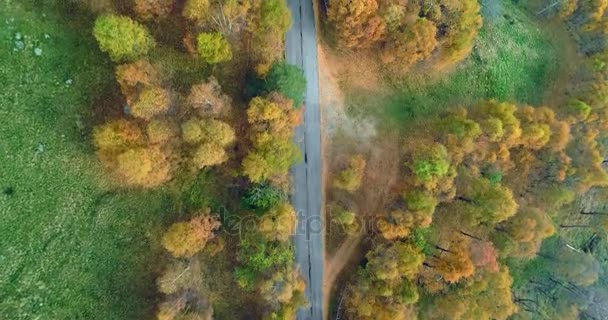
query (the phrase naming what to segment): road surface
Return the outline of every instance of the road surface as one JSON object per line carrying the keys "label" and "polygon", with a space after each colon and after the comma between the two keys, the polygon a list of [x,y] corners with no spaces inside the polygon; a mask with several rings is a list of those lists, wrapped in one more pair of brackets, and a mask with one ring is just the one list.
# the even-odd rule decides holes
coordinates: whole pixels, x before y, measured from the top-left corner
{"label": "road surface", "polygon": [[315,20],[312,0],[287,0],[292,13],[292,26],[286,36],[286,58],[287,62],[301,67],[307,80],[305,95],[304,123],[296,129],[295,138],[302,152],[304,160],[292,168],[292,173],[294,184],[294,192],[291,200],[298,214],[298,223],[294,240],[296,261],[307,284],[306,294],[309,305],[299,310],[297,316],[297,320],[323,320],[323,294],[324,236],[321,210],[322,206],[322,185],[321,181],[322,171],[318,74],[317,51]]}

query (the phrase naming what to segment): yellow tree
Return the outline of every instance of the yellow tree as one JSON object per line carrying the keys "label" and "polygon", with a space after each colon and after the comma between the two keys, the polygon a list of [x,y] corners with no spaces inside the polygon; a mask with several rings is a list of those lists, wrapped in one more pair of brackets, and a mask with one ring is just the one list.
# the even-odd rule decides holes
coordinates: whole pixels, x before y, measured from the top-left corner
{"label": "yellow tree", "polygon": [[175,257],[191,257],[202,250],[210,239],[214,237],[214,233],[221,225],[217,217],[210,215],[208,210],[200,215],[193,218],[189,221],[175,223],[167,230],[162,239],[163,247]]}
{"label": "yellow tree", "polygon": [[385,31],[385,25],[383,19],[377,14],[378,8],[378,4],[376,0],[335,0],[330,2],[328,13],[328,19],[334,25],[334,29],[342,46],[349,48],[367,48],[371,47],[384,37]]}
{"label": "yellow tree", "polygon": [[404,70],[417,63],[430,57],[438,43],[436,39],[437,28],[433,22],[424,18],[419,18],[413,24],[402,29],[390,33],[389,37],[390,39],[384,47],[381,56],[384,63],[394,63]]}
{"label": "yellow tree", "polygon": [[130,105],[131,114],[136,117],[149,121],[156,116],[166,113],[169,109],[170,105],[170,99],[169,94],[166,90],[159,87],[148,87],[143,89],[134,103]]}
{"label": "yellow tree", "polygon": [[287,201],[276,205],[262,216],[258,223],[258,230],[270,241],[279,241],[286,242],[295,230],[296,222],[296,215],[295,210]]}
{"label": "yellow tree", "polygon": [[131,186],[152,187],[158,186],[167,181],[171,178],[171,163],[168,154],[158,147],[154,146],[150,147],[142,147],[130,149],[117,155],[114,162],[109,163],[109,167],[116,177],[119,182],[125,185]]}
{"label": "yellow tree", "polygon": [[360,188],[362,181],[366,164],[365,159],[360,155],[355,155],[350,159],[348,167],[337,174],[333,181],[333,187],[344,190],[352,193],[356,191]]}

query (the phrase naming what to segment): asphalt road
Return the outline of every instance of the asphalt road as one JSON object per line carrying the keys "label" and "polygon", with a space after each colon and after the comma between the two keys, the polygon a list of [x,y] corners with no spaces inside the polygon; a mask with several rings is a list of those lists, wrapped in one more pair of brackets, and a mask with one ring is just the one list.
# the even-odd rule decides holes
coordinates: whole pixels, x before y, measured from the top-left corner
{"label": "asphalt road", "polygon": [[297,316],[298,320],[323,320],[323,285],[324,245],[323,218],[321,213],[322,203],[322,187],[321,178],[322,174],[319,95],[317,49],[315,20],[312,0],[287,0],[292,13],[292,26],[286,37],[286,58],[287,62],[301,67],[307,80],[307,85],[305,93],[305,103],[304,121],[302,125],[296,129],[295,138],[302,152],[304,160],[293,167],[292,172],[294,184],[294,190],[291,201],[298,214],[298,222],[294,239],[296,261],[307,284],[306,294],[309,305],[299,310]]}

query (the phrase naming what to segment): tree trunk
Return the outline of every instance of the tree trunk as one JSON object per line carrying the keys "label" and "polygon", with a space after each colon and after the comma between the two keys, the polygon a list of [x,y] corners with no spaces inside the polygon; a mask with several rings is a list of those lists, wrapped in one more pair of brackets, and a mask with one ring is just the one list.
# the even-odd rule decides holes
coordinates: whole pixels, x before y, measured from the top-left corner
{"label": "tree trunk", "polygon": [[568,225],[560,224],[560,228],[588,228],[592,226],[590,225]]}
{"label": "tree trunk", "polygon": [[580,214],[583,215],[608,215],[608,213],[600,212],[592,212],[594,211],[589,212],[581,211]]}
{"label": "tree trunk", "polygon": [[484,240],[480,238],[472,235],[468,233],[461,230],[458,231],[461,233],[461,234],[471,238],[479,241],[483,241]]}
{"label": "tree trunk", "polygon": [[465,197],[459,196],[455,199],[471,204],[470,203],[474,202],[472,201],[474,200]]}
{"label": "tree trunk", "polygon": [[443,248],[438,245],[435,245],[435,248],[443,252],[451,252],[448,250]]}

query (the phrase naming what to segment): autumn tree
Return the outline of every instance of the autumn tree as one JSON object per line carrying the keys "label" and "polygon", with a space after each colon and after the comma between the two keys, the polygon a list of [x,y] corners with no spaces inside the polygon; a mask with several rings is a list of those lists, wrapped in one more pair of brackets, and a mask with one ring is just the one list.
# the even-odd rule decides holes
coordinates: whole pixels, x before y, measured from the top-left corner
{"label": "autumn tree", "polygon": [[251,100],[247,112],[247,116],[250,127],[249,135],[252,142],[252,148],[242,162],[243,173],[253,182],[259,183],[271,179],[284,180],[290,166],[301,158],[298,147],[292,142],[293,130],[299,122],[299,112],[292,107],[291,101],[275,93],[266,98],[257,97]]}
{"label": "autumn tree", "polygon": [[349,315],[358,319],[401,319],[405,320],[408,305],[415,303],[418,299],[417,287],[411,282],[421,267],[425,257],[417,248],[410,244],[402,242],[397,242],[393,244],[378,245],[366,255],[368,263],[360,271],[356,282],[347,288],[345,300],[346,310]]}
{"label": "autumn tree", "polygon": [[170,99],[169,94],[166,90],[159,87],[149,87],[142,90],[137,99],[137,100],[130,105],[130,113],[134,116],[148,121],[157,116],[166,113],[170,107]]}
{"label": "autumn tree", "polygon": [[494,224],[505,220],[514,215],[517,211],[518,206],[513,197],[511,190],[499,184],[491,183],[488,179],[481,177],[477,177],[471,174],[463,173],[457,178],[457,194],[456,198],[457,202],[454,206],[455,211],[460,213],[467,221],[473,225],[477,225],[485,223]]}
{"label": "autumn tree", "polygon": [[256,65],[255,70],[258,75],[264,75],[268,73],[273,63],[279,59],[283,53],[284,39],[285,35],[291,24],[291,13],[285,1],[279,0],[253,0],[251,6],[248,23],[248,30],[252,37],[253,46],[252,47],[251,57]]}
{"label": "autumn tree", "polygon": [[115,73],[116,79],[124,96],[125,96],[126,100],[129,105],[133,104],[137,99],[144,88],[156,87],[160,86],[160,79],[157,70],[151,65],[149,61],[145,59],[142,59],[135,62],[126,64],[118,65],[116,68]]}
{"label": "autumn tree", "polygon": [[436,38],[437,29],[434,23],[424,18],[419,18],[412,25],[390,33],[389,37],[392,41],[387,41],[387,45],[383,49],[381,57],[384,63],[394,63],[404,70],[417,63],[430,57],[438,44]]}
{"label": "autumn tree", "polygon": [[260,219],[258,223],[258,231],[270,241],[276,240],[284,242],[288,240],[290,236],[294,233],[296,224],[296,215],[295,210],[288,202],[282,202],[269,209]]}
{"label": "autumn tree", "polygon": [[462,236],[454,235],[450,242],[449,246],[446,248],[439,247],[442,253],[439,257],[433,259],[432,267],[448,282],[456,282],[463,278],[471,277],[474,271],[474,265],[469,250],[470,241]]}
{"label": "autumn tree", "polygon": [[421,211],[413,211],[395,210],[390,212],[387,216],[380,219],[378,223],[378,229],[383,237],[388,240],[403,239],[410,235],[412,231],[418,228],[425,228],[429,227],[432,221],[432,212],[420,210]]}
{"label": "autumn tree", "polygon": [[385,25],[382,18],[378,14],[378,2],[375,0],[357,0],[353,1],[339,0],[331,2],[328,11],[328,20],[334,24],[334,29],[342,46],[349,48],[368,48],[376,44],[385,35]]}
{"label": "autumn tree", "polygon": [[155,42],[145,27],[134,21],[128,17],[110,14],[111,15],[103,15],[97,18],[93,31],[95,37],[99,44],[101,50],[109,54],[110,58],[116,62],[135,60],[147,54],[149,50],[155,46]]}
{"label": "autumn tree", "polygon": [[175,223],[167,230],[162,239],[163,247],[175,257],[192,257],[204,248],[207,242],[214,237],[214,232],[220,227],[220,223],[217,217],[213,216],[206,212],[193,218],[189,221]]}
{"label": "autumn tree", "polygon": [[450,290],[446,294],[433,296],[431,303],[425,306],[420,315],[423,319],[438,320],[453,320],[486,319],[506,320],[517,311],[517,306],[514,304],[511,289],[513,281],[507,267],[502,267],[500,271],[495,273],[483,272],[475,276],[474,278],[460,286]]}
{"label": "autumn tree", "polygon": [[492,243],[488,241],[472,241],[470,247],[471,258],[476,269],[483,269],[489,272],[498,272],[500,268],[498,257],[498,253]]}
{"label": "autumn tree", "polygon": [[461,1],[447,1],[445,5],[448,14],[445,16],[449,17],[446,22],[450,26],[445,37],[441,42],[441,57],[436,66],[440,68],[456,63],[467,57],[471,51],[478,33],[482,25],[482,18],[480,14],[480,3],[476,0],[465,0]]}
{"label": "autumn tree", "polygon": [[200,116],[205,117],[221,118],[227,116],[231,110],[231,97],[221,92],[221,87],[215,77],[210,77],[206,82],[194,85],[191,89],[189,94],[186,100],[188,105],[190,106],[198,112]]}
{"label": "autumn tree", "polygon": [[202,168],[217,165],[225,162],[228,158],[225,148],[236,140],[235,134],[233,129],[226,123],[219,120],[209,119],[204,119],[192,118],[181,124],[182,139],[190,146],[191,151],[190,153],[193,165],[198,168]]}
{"label": "autumn tree", "polygon": [[182,13],[182,16],[192,21],[202,22],[209,16],[210,4],[210,0],[186,0]]}
{"label": "autumn tree", "polygon": [[167,17],[173,8],[174,0],[135,0],[134,10],[138,16],[145,20],[158,19]]}
{"label": "autumn tree", "polygon": [[[520,257],[533,257],[540,249],[540,245],[544,239],[554,234],[555,229],[551,220],[544,212],[535,208],[524,207],[516,215],[496,227],[497,232],[507,234],[515,245],[508,254]],[[499,245],[503,247],[505,239],[498,237]]]}
{"label": "autumn tree", "polygon": [[213,64],[228,61],[232,59],[232,50],[230,45],[228,41],[218,31],[213,33],[202,33],[197,36],[197,51],[200,57],[208,63]]}
{"label": "autumn tree", "polygon": [[256,136],[253,142],[254,148],[244,159],[242,165],[243,173],[253,182],[260,183],[275,176],[286,175],[291,165],[301,158],[299,149],[290,140],[277,138],[267,133],[261,133]]}
{"label": "autumn tree", "polygon": [[294,109],[292,103],[287,99],[280,95],[275,93],[266,98],[258,97],[253,98],[250,102],[247,111],[247,118],[252,130],[251,130],[254,135],[258,133],[267,133],[271,134],[277,138],[289,138],[293,135],[293,131],[300,121],[300,112]]}
{"label": "autumn tree", "polygon": [[124,119],[117,119],[108,122],[93,129],[93,137],[94,143],[101,157],[114,155],[136,147],[142,146],[145,141],[145,136],[141,129],[134,123]]}
{"label": "autumn tree", "polygon": [[117,155],[111,162],[106,164],[115,177],[117,181],[126,186],[155,187],[167,181],[171,178],[171,166],[170,155],[160,148],[155,146],[149,147],[140,147],[127,150]]}
{"label": "autumn tree", "polygon": [[345,169],[339,172],[333,180],[333,186],[338,189],[344,190],[352,193],[356,191],[360,188],[364,174],[366,163],[365,159],[360,155],[356,155],[351,158],[349,162],[349,166]]}
{"label": "autumn tree", "polygon": [[175,139],[179,134],[179,130],[177,125],[173,122],[166,120],[157,119],[149,122],[146,126],[146,135],[150,144],[154,144],[163,145],[167,144]]}

